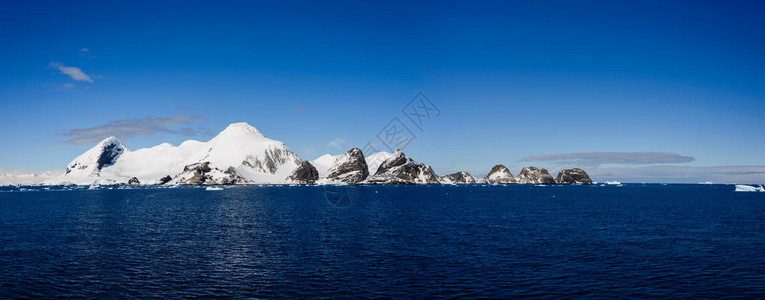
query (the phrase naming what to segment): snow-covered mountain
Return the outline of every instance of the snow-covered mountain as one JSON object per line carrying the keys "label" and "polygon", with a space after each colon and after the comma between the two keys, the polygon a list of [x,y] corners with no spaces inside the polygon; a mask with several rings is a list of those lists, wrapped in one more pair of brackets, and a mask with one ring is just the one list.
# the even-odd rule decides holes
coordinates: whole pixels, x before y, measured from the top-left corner
{"label": "snow-covered mountain", "polygon": [[501,164],[498,164],[493,167],[484,179],[485,182],[491,184],[509,184],[517,182],[507,167]]}
{"label": "snow-covered mountain", "polygon": [[390,152],[381,151],[370,155],[365,157],[368,167],[369,173],[370,175],[374,175],[377,171],[380,165],[386,160],[393,156]]}
{"label": "snow-covered mountain", "polygon": [[108,167],[116,163],[117,159],[123,154],[130,151],[115,137],[108,137],[100,142],[95,146],[76,158],[68,164],[64,175],[75,180],[84,179],[94,177],[100,177],[100,173],[103,168]]}
{"label": "snow-covered mountain", "polygon": [[255,128],[246,123],[233,123],[208,142],[187,141],[177,146],[162,144],[155,147],[130,151],[118,140],[112,137],[108,138],[75,159],[68,165],[66,174],[45,182],[49,184],[71,183],[78,184],[94,184],[126,183],[130,178],[135,177],[143,184],[151,184],[158,183],[162,177],[169,176],[173,179],[169,183],[209,184],[242,183],[290,183],[289,177],[303,161],[281,142],[267,138]]}
{"label": "snow-covered mountain", "polygon": [[[337,155],[326,154],[310,162],[303,161],[282,142],[265,137],[255,128],[246,123],[233,123],[208,142],[189,140],[177,146],[165,143],[152,147],[132,151],[115,137],[106,138],[68,164],[65,172],[57,177],[55,171],[42,174],[0,174],[0,183],[38,183],[44,179],[43,184],[189,184],[193,185],[224,184],[393,184],[483,183],[502,184],[512,183],[553,184],[557,181],[544,169],[532,167],[524,168],[516,179],[504,165],[495,165],[486,177],[478,179],[466,172],[459,172],[438,177],[430,166],[414,161],[398,149],[394,153],[378,152],[365,157],[360,149],[354,148],[345,153]],[[559,182],[567,184],[584,184],[592,182],[583,169],[563,170],[559,176]]]}
{"label": "snow-covered mountain", "polygon": [[342,154],[338,155],[324,154],[316,159],[309,162],[316,168],[320,177],[325,177],[330,169],[334,166],[337,158]]}
{"label": "snow-covered mountain", "polygon": [[127,182],[131,177],[135,177],[142,183],[146,184],[157,183],[159,179],[165,176],[174,177],[183,171],[185,167],[191,163],[188,161],[192,154],[201,151],[205,143],[193,140],[189,140],[184,142],[177,146],[165,143],[149,148],[145,148],[132,151],[127,151],[120,156],[113,165],[103,169],[100,173],[100,177],[95,179],[91,177],[82,179],[64,178],[63,182],[71,182],[77,184],[88,184],[96,180],[102,183],[118,183]]}
{"label": "snow-covered mountain", "polygon": [[549,173],[545,168],[533,167],[527,167],[522,169],[517,179],[519,183],[524,184],[556,184],[555,180]]}
{"label": "snow-covered mountain", "polygon": [[439,182],[446,184],[473,184],[477,183],[477,179],[469,173],[464,171],[459,171],[461,172],[457,172],[439,177]]}
{"label": "snow-covered mountain", "polygon": [[336,156],[332,165],[320,182],[325,183],[345,183],[352,184],[360,182],[364,180],[369,176],[368,167],[364,156],[361,150],[357,148],[352,148],[347,153]]}
{"label": "snow-covered mountain", "polygon": [[371,176],[363,183],[376,184],[435,184],[439,183],[438,179],[431,167],[408,158],[399,148],[391,156],[381,164],[373,176]]}
{"label": "snow-covered mountain", "polygon": [[[333,155],[329,154],[325,154],[309,162],[316,168],[319,173],[319,177],[324,177],[328,174],[329,169],[336,165],[336,160],[344,154]],[[382,151],[364,157],[368,167],[368,173],[371,175],[375,174],[380,165],[380,164],[392,156],[389,152]]]}

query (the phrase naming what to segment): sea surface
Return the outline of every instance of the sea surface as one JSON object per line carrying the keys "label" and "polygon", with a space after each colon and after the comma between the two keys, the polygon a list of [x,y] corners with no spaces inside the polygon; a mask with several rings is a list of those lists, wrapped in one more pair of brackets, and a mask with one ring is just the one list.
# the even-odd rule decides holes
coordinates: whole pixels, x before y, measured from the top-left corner
{"label": "sea surface", "polygon": [[736,193],[732,185],[658,185],[626,184],[622,186],[471,186],[234,186],[217,192],[193,187],[120,189],[116,187],[84,188],[0,187],[0,298],[34,297],[141,298],[155,297],[358,298],[512,297],[567,298],[634,298],[765,297],[765,193]]}

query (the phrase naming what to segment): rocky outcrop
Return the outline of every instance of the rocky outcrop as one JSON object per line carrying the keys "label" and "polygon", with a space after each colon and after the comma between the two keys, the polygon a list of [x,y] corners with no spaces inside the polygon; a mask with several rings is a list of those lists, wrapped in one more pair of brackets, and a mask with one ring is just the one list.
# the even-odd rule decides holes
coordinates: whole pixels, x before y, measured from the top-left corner
{"label": "rocky outcrop", "polygon": [[132,185],[139,185],[140,183],[139,179],[135,177],[133,177],[128,180],[127,184]]}
{"label": "rocky outcrop", "polygon": [[184,168],[183,172],[167,183],[170,184],[201,185],[225,185],[243,183],[247,182],[244,178],[238,175],[233,167],[229,167],[226,171],[211,167],[209,162],[205,162],[188,165]]}
{"label": "rocky outcrop", "polygon": [[493,167],[484,179],[485,182],[491,184],[508,184],[517,183],[516,179],[513,176],[508,168],[501,164],[498,164]]}
{"label": "rocky outcrop", "polygon": [[565,169],[560,171],[556,178],[556,182],[560,184],[591,184],[593,183],[589,176],[583,169],[577,168],[573,168],[571,169]]}
{"label": "rocky outcrop", "polygon": [[439,177],[439,182],[447,184],[474,184],[477,182],[476,178],[467,172],[462,171],[458,172]]}
{"label": "rocky outcrop", "polygon": [[312,184],[319,179],[319,174],[317,170],[310,162],[304,161],[300,165],[288,178],[290,181],[301,184]]}
{"label": "rocky outcrop", "polygon": [[524,184],[554,184],[556,183],[553,177],[549,173],[546,169],[542,168],[534,167],[527,167],[522,170],[517,179],[519,183]]}
{"label": "rocky outcrop", "polygon": [[325,178],[330,181],[335,182],[339,182],[352,184],[360,182],[366,179],[369,175],[368,167],[366,163],[365,158],[361,150],[357,148],[352,148],[346,153],[336,158],[335,163],[329,170]]}
{"label": "rocky outcrop", "polygon": [[158,184],[161,185],[162,185],[172,180],[172,177],[171,177],[168,175],[163,177],[159,180]]}
{"label": "rocky outcrop", "polygon": [[407,157],[401,150],[397,149],[392,156],[383,162],[379,167],[376,173],[368,179],[365,183],[372,184],[435,184],[439,183],[438,179],[431,167],[415,161]]}
{"label": "rocky outcrop", "polygon": [[268,149],[264,150],[263,154],[257,156],[253,155],[248,155],[244,161],[242,161],[242,166],[246,166],[258,172],[274,174],[278,171],[281,166],[289,163],[300,164],[301,160],[290,150],[285,147],[275,146],[270,146]]}
{"label": "rocky outcrop", "polygon": [[98,144],[80,156],[76,158],[67,166],[65,175],[78,176],[98,176],[102,168],[114,164],[116,161],[127,149],[119,140],[114,137],[110,137],[103,140]]}

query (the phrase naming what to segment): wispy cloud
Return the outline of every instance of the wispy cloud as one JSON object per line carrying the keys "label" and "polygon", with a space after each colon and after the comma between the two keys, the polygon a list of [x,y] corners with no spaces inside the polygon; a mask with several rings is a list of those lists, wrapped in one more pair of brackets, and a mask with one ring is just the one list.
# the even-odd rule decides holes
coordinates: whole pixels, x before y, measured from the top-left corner
{"label": "wispy cloud", "polygon": [[69,138],[62,143],[74,145],[86,143],[96,143],[109,136],[115,136],[121,139],[129,139],[133,137],[160,134],[174,134],[187,136],[196,134],[199,130],[191,127],[187,127],[175,129],[169,127],[173,126],[191,124],[201,120],[206,120],[205,116],[194,116],[179,115],[170,117],[149,117],[134,119],[115,120],[99,126],[81,129],[73,129],[60,133],[60,135]]}
{"label": "wispy cloud", "polygon": [[338,138],[336,138],[328,143],[327,146],[335,148],[340,148],[344,145],[346,141],[342,139]]}
{"label": "wispy cloud", "polygon": [[559,164],[566,165],[597,166],[610,164],[633,165],[665,164],[674,163],[685,163],[694,161],[695,157],[679,155],[681,154],[663,152],[578,152],[574,153],[558,153],[529,156],[521,160],[523,161],[546,162],[553,161]]}
{"label": "wispy cloud", "polygon": [[78,56],[88,59],[93,59],[96,57],[89,48],[82,48],[77,51],[81,54]]}
{"label": "wispy cloud", "polygon": [[638,167],[608,167],[592,168],[586,170],[593,180],[601,181],[606,180],[619,180],[623,182],[660,182],[683,183],[694,183],[707,181],[711,181],[717,183],[751,183],[760,184],[765,183],[765,166],[719,166],[703,167],[681,166],[642,166]]}
{"label": "wispy cloud", "polygon": [[93,81],[90,76],[83,72],[80,68],[76,67],[66,66],[57,62],[53,62],[48,66],[58,69],[60,73],[67,75],[73,79],[73,80],[80,81],[88,82],[92,83]]}

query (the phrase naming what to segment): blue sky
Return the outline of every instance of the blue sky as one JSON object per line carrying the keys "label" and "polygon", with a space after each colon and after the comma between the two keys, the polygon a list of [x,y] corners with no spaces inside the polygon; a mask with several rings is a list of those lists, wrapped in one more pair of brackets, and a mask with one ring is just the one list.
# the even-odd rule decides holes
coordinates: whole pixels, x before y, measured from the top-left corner
{"label": "blue sky", "polygon": [[[514,171],[531,164],[552,168],[584,164],[594,168],[617,167],[675,166],[679,168],[734,166],[765,166],[762,111],[765,95],[765,5],[760,1],[672,1],[631,1],[375,2],[191,1],[57,2],[19,1],[5,3],[0,13],[0,133],[4,141],[0,153],[0,169],[59,170],[113,128],[131,149],[190,139],[207,140],[231,122],[246,121],[269,137],[283,141],[304,160],[365,145],[395,116],[409,122],[400,110],[421,90],[442,112],[428,121],[404,152],[432,166],[440,173],[459,170],[485,174],[495,163],[504,163]],[[747,171],[755,181],[764,178],[765,169]],[[597,163],[581,158],[598,155]]]}

